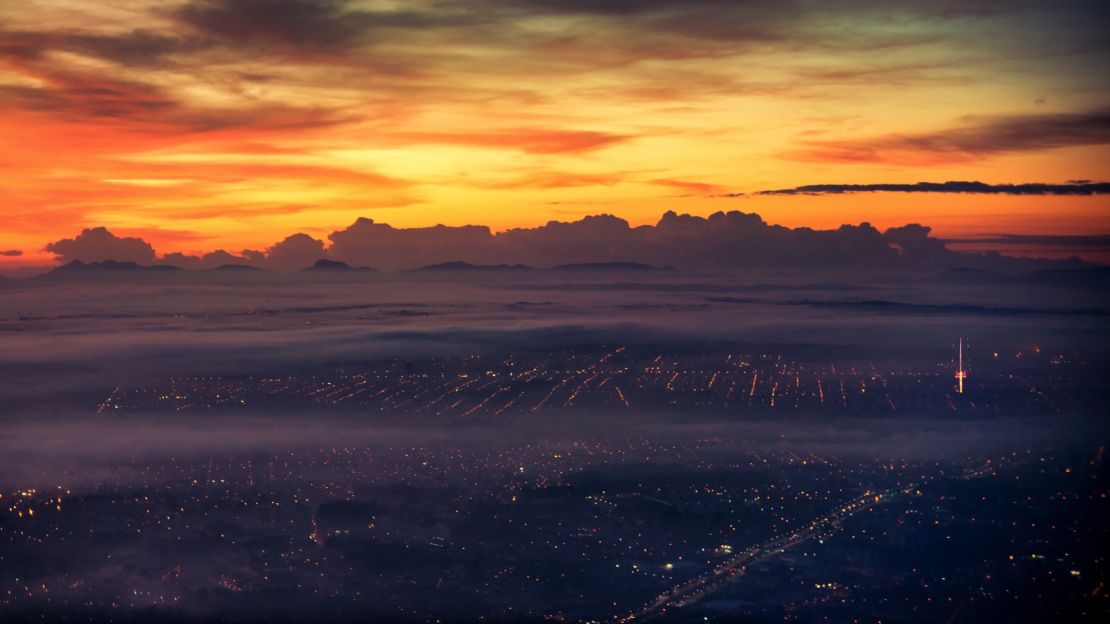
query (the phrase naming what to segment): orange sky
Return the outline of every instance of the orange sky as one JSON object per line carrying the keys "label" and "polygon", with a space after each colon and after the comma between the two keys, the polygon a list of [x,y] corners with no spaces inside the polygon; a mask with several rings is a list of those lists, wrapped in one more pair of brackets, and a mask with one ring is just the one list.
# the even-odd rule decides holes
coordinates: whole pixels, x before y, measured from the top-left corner
{"label": "orange sky", "polygon": [[702,215],[721,210],[756,212],[772,223],[821,228],[869,220],[881,228],[915,221],[930,225],[944,238],[994,234],[1110,234],[1110,196],[902,193],[766,196],[755,192],[814,184],[864,184],[970,180],[996,184],[1110,179],[1110,92],[1103,3],[950,3],[930,1],[824,3],[633,0],[418,1],[336,0],[33,0],[0,4],[0,251],[0,267],[49,263],[44,245],[94,225],[150,241],[160,253],[263,248],[298,230],[320,238],[363,215],[398,226],[482,223],[501,229],[608,212],[638,224],[655,222],[665,209]]}

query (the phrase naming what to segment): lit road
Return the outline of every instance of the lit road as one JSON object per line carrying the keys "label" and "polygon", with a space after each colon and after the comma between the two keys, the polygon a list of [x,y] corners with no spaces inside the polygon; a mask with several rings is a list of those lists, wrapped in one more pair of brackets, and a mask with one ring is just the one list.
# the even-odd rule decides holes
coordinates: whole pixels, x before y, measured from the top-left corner
{"label": "lit road", "polygon": [[[932,479],[926,478],[902,487],[878,491],[867,491],[820,516],[794,531],[746,549],[721,562],[713,569],[660,595],[652,602],[636,612],[615,619],[618,623],[648,621],[664,615],[670,610],[690,605],[745,575],[749,567],[767,560],[794,546],[814,538],[849,518],[886,502],[911,494]],[[999,463],[989,461],[980,466],[965,470],[958,478],[969,479],[992,473],[999,468]]]}

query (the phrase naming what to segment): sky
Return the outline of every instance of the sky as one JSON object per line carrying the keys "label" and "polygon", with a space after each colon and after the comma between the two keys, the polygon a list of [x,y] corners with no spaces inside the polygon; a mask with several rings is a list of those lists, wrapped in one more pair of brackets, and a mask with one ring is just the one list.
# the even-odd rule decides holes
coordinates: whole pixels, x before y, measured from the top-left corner
{"label": "sky", "polygon": [[[45,246],[93,227],[149,241],[160,254],[265,248],[297,231],[322,239],[364,217],[399,227],[481,224],[500,230],[612,213],[636,225],[656,223],[666,210],[698,215],[734,210],[759,213],[768,223],[823,228],[867,221],[884,228],[915,222],[931,225],[936,236],[1019,253],[1086,254],[1066,237],[1110,234],[1110,153],[1110,22],[1105,2],[951,2],[931,0],[812,2],[789,0],[412,0],[25,0],[0,6],[0,268],[56,262]],[[980,181],[983,186],[885,187],[950,181]]]}

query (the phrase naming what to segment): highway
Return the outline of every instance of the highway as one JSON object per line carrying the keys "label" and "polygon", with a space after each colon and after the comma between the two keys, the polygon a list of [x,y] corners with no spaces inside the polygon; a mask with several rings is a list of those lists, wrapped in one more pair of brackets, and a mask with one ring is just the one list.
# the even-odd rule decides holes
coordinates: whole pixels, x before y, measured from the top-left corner
{"label": "highway", "polygon": [[[932,478],[923,479],[901,487],[877,491],[867,491],[814,519],[798,529],[746,549],[724,560],[711,570],[660,595],[653,601],[641,609],[615,619],[619,623],[651,621],[664,615],[669,611],[695,603],[730,583],[735,582],[745,575],[750,566],[763,562],[797,545],[817,537],[850,517],[901,497],[908,496],[927,484]],[[957,478],[970,479],[993,473],[1001,466],[999,462],[988,461],[982,465],[964,470]]]}

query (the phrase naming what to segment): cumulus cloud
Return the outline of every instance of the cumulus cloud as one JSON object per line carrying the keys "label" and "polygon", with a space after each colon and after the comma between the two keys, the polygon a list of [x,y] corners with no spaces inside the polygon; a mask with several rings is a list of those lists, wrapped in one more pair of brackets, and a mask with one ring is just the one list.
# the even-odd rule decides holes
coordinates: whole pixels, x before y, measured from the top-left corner
{"label": "cumulus cloud", "polygon": [[626,220],[610,215],[597,215],[570,222],[553,221],[537,228],[517,228],[494,234],[488,227],[477,226],[400,229],[365,218],[330,235],[329,258],[386,270],[405,269],[453,261],[481,264],[519,264],[546,267],[569,263],[627,262],[690,268],[804,267],[876,269],[931,266],[952,267],[963,266],[1001,270],[1036,268],[1027,262],[996,254],[960,253],[947,248],[944,241],[933,237],[929,228],[915,223],[881,232],[868,222],[826,230],[769,225],[758,215],[731,210],[702,217],[666,212],[655,225],[632,227]]}
{"label": "cumulus cloud", "polygon": [[[826,230],[769,225],[758,214],[729,211],[703,217],[667,211],[656,224],[633,227],[625,220],[605,213],[568,222],[552,221],[536,228],[518,228],[496,233],[482,225],[399,228],[364,217],[328,236],[330,246],[304,233],[295,233],[263,251],[245,250],[235,254],[222,249],[199,256],[173,252],[156,262],[194,270],[211,269],[226,265],[240,265],[296,272],[324,258],[353,266],[395,271],[447,263],[522,265],[543,268],[567,264],[602,263],[638,263],[660,267],[727,269],[768,267],[892,269],[903,267],[972,267],[1003,270],[1037,268],[1028,262],[997,254],[962,253],[948,248],[945,241],[934,237],[929,227],[914,223],[881,232],[868,222]],[[94,228],[71,240],[59,241],[47,247],[66,260],[128,260],[148,264],[154,262],[154,250],[142,239],[119,239],[103,228]]]}
{"label": "cumulus cloud", "polygon": [[84,262],[98,262],[106,260],[127,261],[142,264],[150,264],[155,260],[155,253],[153,247],[143,239],[132,237],[117,237],[104,227],[86,228],[77,236],[71,239],[63,239],[47,244],[44,251],[56,254],[61,262],[66,263],[76,260]]}
{"label": "cumulus cloud", "polygon": [[326,257],[323,242],[303,233],[297,233],[286,238],[268,249],[265,256],[265,262],[268,267],[283,270],[293,270],[305,268]]}
{"label": "cumulus cloud", "polygon": [[458,260],[469,262],[489,262],[494,258],[488,251],[493,235],[488,227],[480,226],[448,227],[441,225],[433,227],[400,229],[366,218],[360,218],[347,228],[329,234],[330,243],[329,254],[330,258],[348,263],[353,266],[372,266],[376,268],[411,268],[423,265]]}
{"label": "cumulus cloud", "polygon": [[168,254],[161,259],[162,264],[169,264],[183,268],[201,270],[213,269],[223,266],[254,266],[258,263],[245,255],[237,255],[220,249],[198,256],[186,255],[178,253]]}
{"label": "cumulus cloud", "polygon": [[823,184],[805,185],[789,188],[758,191],[756,195],[813,195],[888,192],[915,193],[953,193],[976,194],[1027,195],[1087,195],[1110,194],[1110,182],[1071,182],[1059,184],[1040,183],[992,184],[976,181],[948,181],[944,182],[919,182],[911,184]]}
{"label": "cumulus cloud", "polygon": [[[356,265],[368,265],[391,270],[459,260],[472,263],[522,264],[543,267],[569,263],[636,262],[658,266],[695,267],[852,267],[889,268],[907,262],[905,249],[900,254],[880,231],[867,223],[830,230],[795,229],[767,224],[757,215],[734,211],[702,217],[667,212],[654,226],[631,227],[627,221],[611,215],[590,216],[574,222],[552,222],[536,228],[518,228],[495,234],[481,226],[399,229],[362,218],[350,227],[331,234],[330,257]],[[920,248],[908,242],[910,255]]]}
{"label": "cumulus cloud", "polygon": [[946,249],[944,242],[931,237],[931,228],[917,224],[909,224],[904,226],[887,229],[883,237],[898,250],[903,260],[915,266],[934,266],[949,263],[954,253]]}

